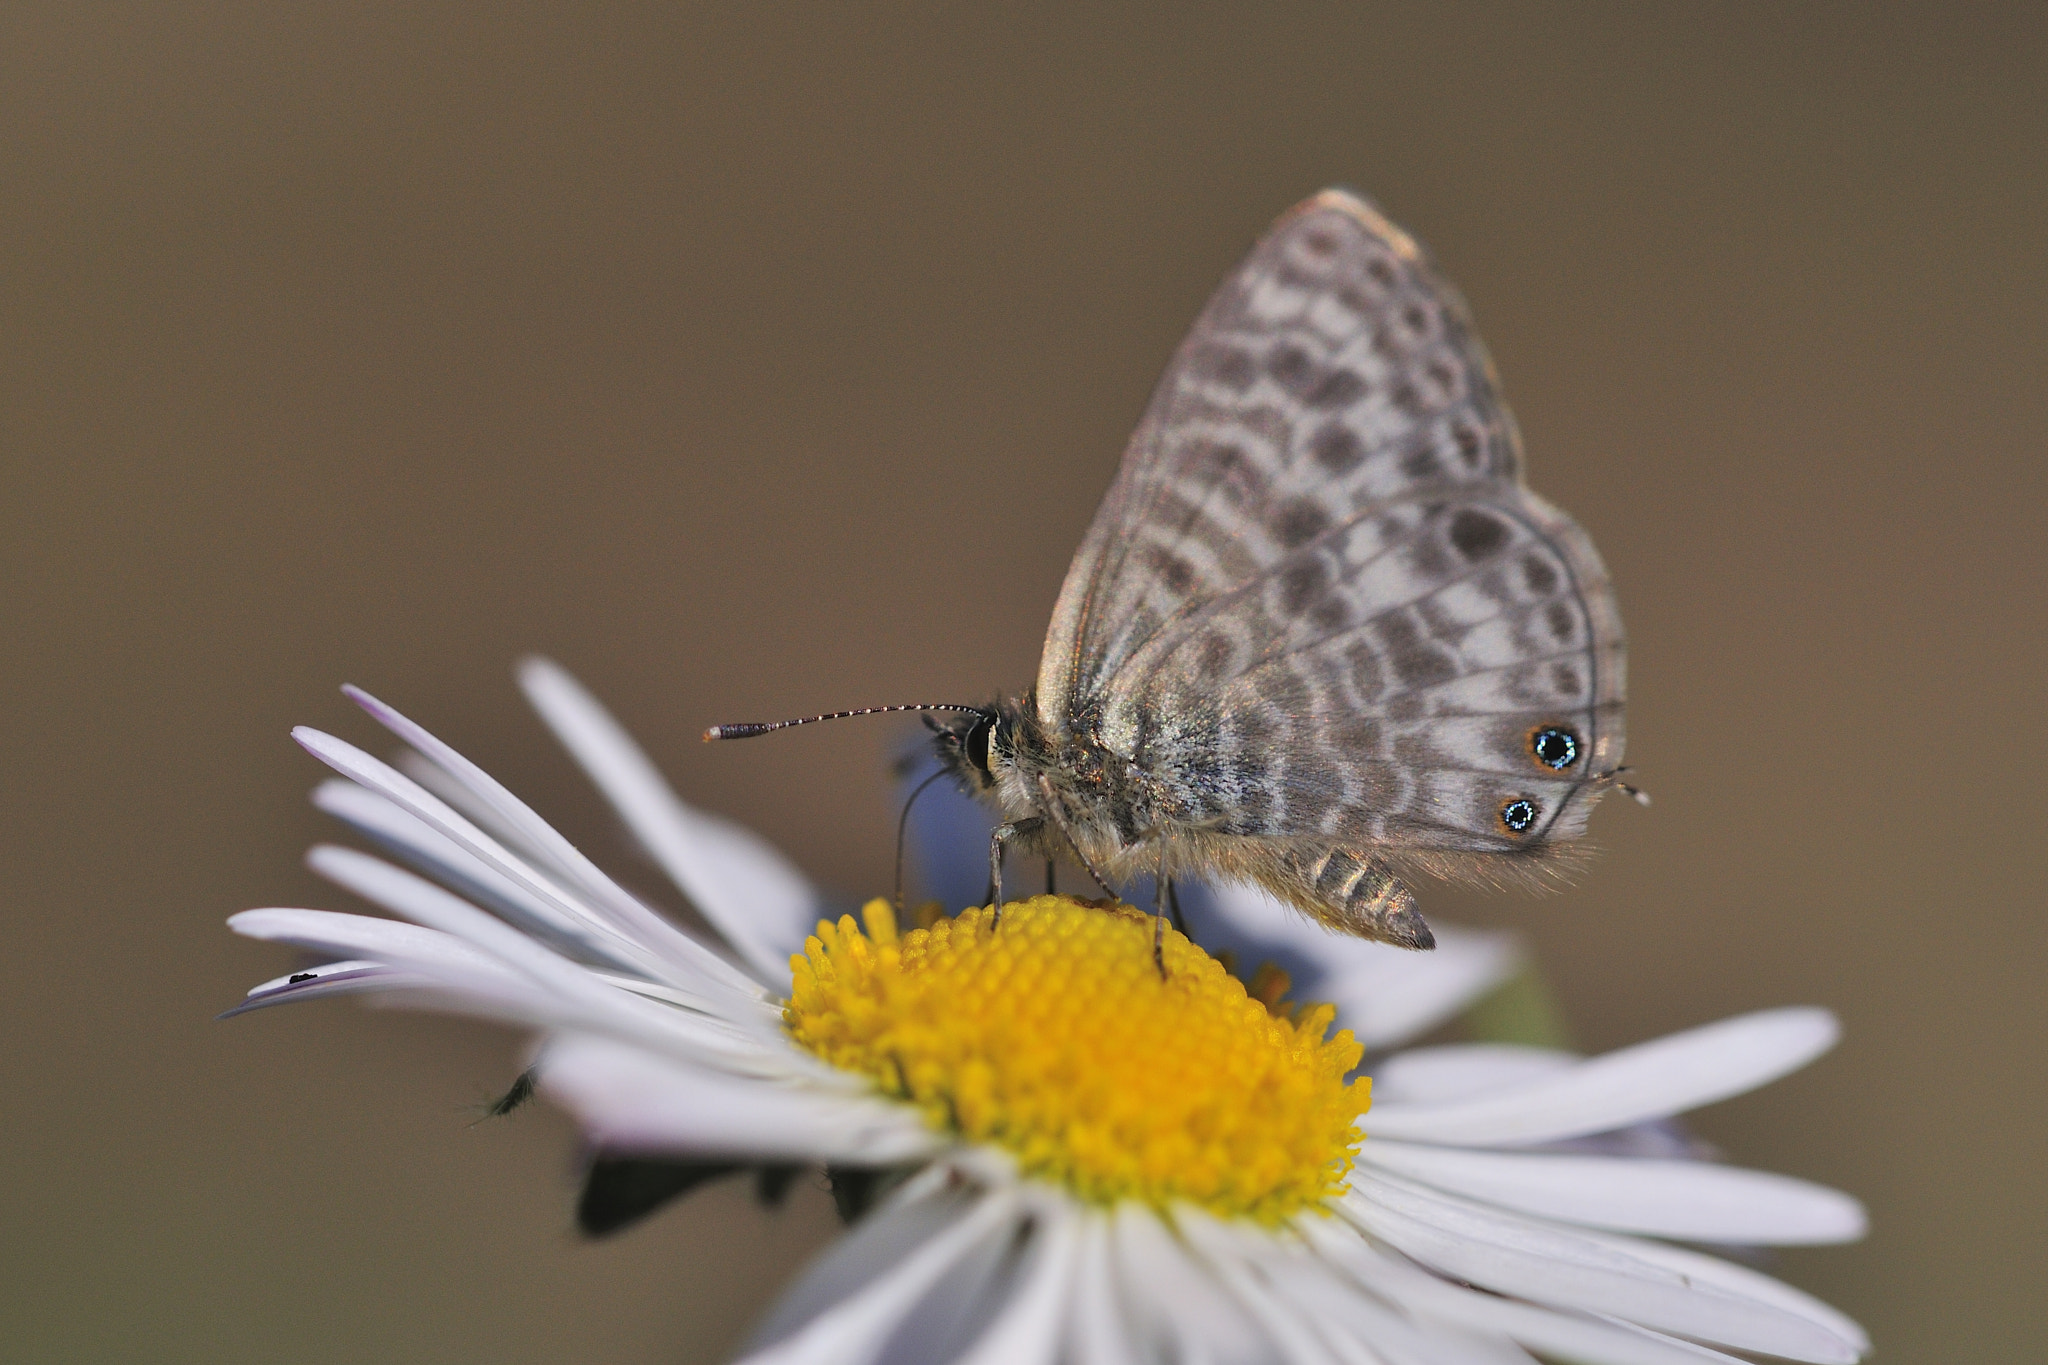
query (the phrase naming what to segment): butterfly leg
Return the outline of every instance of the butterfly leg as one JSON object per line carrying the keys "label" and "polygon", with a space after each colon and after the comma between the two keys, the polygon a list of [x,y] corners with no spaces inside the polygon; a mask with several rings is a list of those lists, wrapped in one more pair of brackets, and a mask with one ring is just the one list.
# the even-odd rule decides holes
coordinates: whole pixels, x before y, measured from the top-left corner
{"label": "butterfly leg", "polygon": [[[1077,860],[1104,893],[1114,899],[1117,893],[1088,859],[1063,816],[1049,778],[1041,775],[1039,779],[1040,790],[1045,799],[1045,817],[1057,828]],[[1037,829],[1044,821],[1034,816],[1030,821],[1032,829]],[[1020,828],[1025,822],[1018,822]]]}
{"label": "butterfly leg", "polygon": [[1171,878],[1167,876],[1162,866],[1155,876],[1155,905],[1153,943],[1153,954],[1156,966],[1162,979],[1167,975],[1163,957],[1163,940],[1169,909],[1176,929],[1185,934],[1185,928],[1182,922],[1177,897]]}
{"label": "butterfly leg", "polygon": [[991,908],[991,931],[999,926],[1002,904],[1002,870],[1004,847],[1008,840],[1020,836],[1028,836],[1037,832],[1043,825],[1043,820],[1035,816],[997,826],[991,834],[990,857],[989,902]]}

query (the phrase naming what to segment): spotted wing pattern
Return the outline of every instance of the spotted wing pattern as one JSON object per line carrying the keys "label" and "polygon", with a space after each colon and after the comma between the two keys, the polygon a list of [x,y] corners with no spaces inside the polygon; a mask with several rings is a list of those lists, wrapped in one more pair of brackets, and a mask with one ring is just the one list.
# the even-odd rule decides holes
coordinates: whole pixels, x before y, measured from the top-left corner
{"label": "spotted wing pattern", "polygon": [[1062,587],[1036,689],[1040,719],[1057,733],[1084,736],[1134,763],[1181,822],[1222,833],[1442,850],[1505,851],[1579,833],[1596,784],[1622,757],[1623,632],[1604,569],[1586,537],[1569,519],[1521,486],[1518,436],[1461,304],[1412,240],[1357,197],[1326,191],[1286,215],[1215,294],[1163,378]]}

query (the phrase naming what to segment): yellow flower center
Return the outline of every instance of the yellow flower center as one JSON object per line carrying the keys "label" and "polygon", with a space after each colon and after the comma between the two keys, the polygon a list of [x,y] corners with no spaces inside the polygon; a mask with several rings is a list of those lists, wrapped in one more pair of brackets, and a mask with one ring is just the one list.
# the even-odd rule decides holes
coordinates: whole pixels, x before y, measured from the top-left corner
{"label": "yellow flower center", "polygon": [[1369,1080],[1345,1081],[1363,1051],[1347,1031],[1326,1038],[1334,1007],[1289,1008],[1265,980],[1255,998],[1224,966],[1176,931],[1165,934],[1163,979],[1153,956],[1154,918],[1129,907],[1044,895],[1004,906],[997,928],[984,908],[901,935],[885,900],[864,907],[865,935],[851,916],[821,925],[796,958],[785,1022],[796,1041],[835,1066],[869,1077],[886,1093],[917,1105],[935,1128],[1008,1149],[1026,1174],[1063,1184],[1080,1198],[1104,1204],[1129,1198],[1161,1208],[1181,1200],[1272,1225],[1343,1190],[1369,1099]]}

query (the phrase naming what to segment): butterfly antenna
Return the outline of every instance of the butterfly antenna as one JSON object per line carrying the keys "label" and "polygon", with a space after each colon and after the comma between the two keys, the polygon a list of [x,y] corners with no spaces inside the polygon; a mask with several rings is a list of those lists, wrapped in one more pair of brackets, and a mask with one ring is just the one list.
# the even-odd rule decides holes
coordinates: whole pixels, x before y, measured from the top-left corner
{"label": "butterfly antenna", "polygon": [[786,728],[837,719],[876,714],[915,711],[951,711],[987,716],[991,714],[986,707],[961,704],[901,704],[864,708],[773,722],[754,722],[714,725],[706,729],[702,737],[705,742],[753,737]]}
{"label": "butterfly antenna", "polygon": [[904,858],[908,819],[915,802],[930,786],[947,774],[943,767],[928,776],[917,785],[906,800],[899,816],[895,850],[894,907],[900,918],[904,910]]}

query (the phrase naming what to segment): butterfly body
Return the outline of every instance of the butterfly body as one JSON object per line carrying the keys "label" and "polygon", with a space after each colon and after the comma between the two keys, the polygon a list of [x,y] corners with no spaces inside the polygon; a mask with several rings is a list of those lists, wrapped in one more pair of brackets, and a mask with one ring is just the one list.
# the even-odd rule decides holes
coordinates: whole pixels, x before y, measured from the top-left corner
{"label": "butterfly body", "polygon": [[1414,242],[1360,198],[1328,190],[1287,213],[1216,292],[1166,371],[1062,586],[1034,689],[979,716],[936,727],[941,758],[1005,816],[1004,837],[1052,857],[1073,852],[1108,882],[1146,874],[1253,881],[1333,928],[1417,948],[1431,940],[1402,877],[1409,873],[1503,881],[1557,867],[1620,766],[1625,648],[1607,573],[1581,529],[1522,485],[1519,439],[1461,304]]}
{"label": "butterfly body", "polygon": [[991,708],[992,725],[941,726],[940,753],[953,772],[997,807],[1006,820],[997,838],[1049,859],[1075,855],[1103,881],[1117,885],[1147,874],[1168,881],[1191,876],[1256,883],[1334,929],[1420,949],[1433,946],[1433,938],[1388,862],[1368,849],[1343,849],[1318,836],[1252,836],[1221,812],[1227,805],[1221,769],[1204,769],[1199,761],[1163,775],[1137,766],[1090,735],[1054,735],[1041,726],[1028,697],[1022,703],[1003,699]]}

